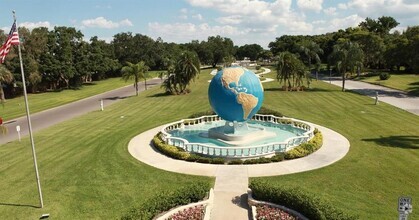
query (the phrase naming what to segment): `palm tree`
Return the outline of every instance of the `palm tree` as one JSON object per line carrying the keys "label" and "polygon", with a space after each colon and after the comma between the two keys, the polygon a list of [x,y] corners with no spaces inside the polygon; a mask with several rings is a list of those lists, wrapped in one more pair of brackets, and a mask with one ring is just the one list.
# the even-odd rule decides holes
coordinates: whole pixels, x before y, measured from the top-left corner
{"label": "palm tree", "polygon": [[[323,51],[318,44],[313,41],[303,41],[300,46],[300,49],[308,59],[308,64],[311,74],[312,66],[312,60],[314,60],[316,64],[320,64],[321,62],[319,55],[319,54],[323,54]],[[316,69],[316,81],[317,79],[317,67]]]}
{"label": "palm tree", "polygon": [[303,79],[310,77],[306,73],[304,69],[304,65],[300,59],[298,59],[296,55],[289,52],[283,52],[279,54],[277,58],[276,57],[277,63],[277,80],[282,83],[286,90],[291,89],[296,86],[298,90],[303,84]]}
{"label": "palm tree", "polygon": [[3,89],[3,84],[7,83],[11,83],[13,80],[13,74],[6,68],[2,65],[0,65],[0,103],[4,103],[5,101],[5,97]]}
{"label": "palm tree", "polygon": [[135,64],[128,62],[127,61],[127,65],[122,68],[122,79],[124,79],[126,81],[134,79],[134,85],[136,92],[137,97],[138,95],[138,83],[140,78],[144,78],[145,80],[145,90],[146,88],[146,75],[145,75],[149,68],[145,63],[144,61],[140,61],[139,63]]}
{"label": "palm tree", "polygon": [[330,55],[330,59],[331,64],[335,66],[340,74],[342,74],[342,91],[345,91],[345,86],[346,72],[348,71],[352,74],[354,73],[356,68],[360,68],[362,66],[363,56],[363,52],[357,43],[353,43],[349,41],[342,41],[333,47],[333,51]]}
{"label": "palm tree", "polygon": [[198,57],[196,53],[188,51],[185,51],[180,57],[176,63],[175,70],[174,74],[175,74],[176,83],[179,85],[181,94],[182,93],[184,93],[186,88],[190,83],[200,72],[200,62]]}

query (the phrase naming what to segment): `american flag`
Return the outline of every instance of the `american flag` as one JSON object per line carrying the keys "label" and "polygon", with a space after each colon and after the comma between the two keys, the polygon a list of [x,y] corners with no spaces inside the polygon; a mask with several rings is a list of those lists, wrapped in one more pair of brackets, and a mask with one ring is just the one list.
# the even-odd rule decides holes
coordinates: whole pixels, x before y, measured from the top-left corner
{"label": "american flag", "polygon": [[14,22],[8,36],[6,41],[2,47],[0,49],[0,63],[4,63],[5,58],[8,53],[9,53],[11,45],[18,45],[19,43],[19,38],[16,26],[16,22]]}

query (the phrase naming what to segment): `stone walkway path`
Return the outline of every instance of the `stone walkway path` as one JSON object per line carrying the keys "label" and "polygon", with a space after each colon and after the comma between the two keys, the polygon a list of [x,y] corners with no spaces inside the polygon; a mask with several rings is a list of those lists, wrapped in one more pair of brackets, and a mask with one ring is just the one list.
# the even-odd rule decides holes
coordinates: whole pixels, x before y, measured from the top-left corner
{"label": "stone walkway path", "polygon": [[138,135],[129,142],[128,149],[131,155],[138,160],[155,167],[161,169],[174,172],[195,175],[199,175],[216,177],[214,189],[215,199],[211,219],[217,220],[234,219],[249,219],[250,213],[247,204],[247,198],[248,178],[252,177],[282,175],[317,169],[327,166],[339,160],[345,156],[349,150],[349,141],[337,132],[321,126],[311,124],[319,129],[322,133],[324,138],[323,145],[318,151],[308,156],[303,158],[276,163],[249,165],[220,165],[193,163],[173,159],[161,154],[151,146],[150,141],[157,132],[161,130],[163,126],[152,129]]}
{"label": "stone walkway path", "polygon": [[[419,97],[409,96],[406,92],[385,87],[371,84],[359,81],[345,80],[345,89],[353,91],[370,97],[374,99],[378,91],[378,96],[379,102],[384,102],[397,107],[405,110],[414,114],[419,115]],[[335,85],[342,87],[342,81],[340,77],[332,77],[330,81],[328,78],[323,79],[323,81],[328,82]]]}

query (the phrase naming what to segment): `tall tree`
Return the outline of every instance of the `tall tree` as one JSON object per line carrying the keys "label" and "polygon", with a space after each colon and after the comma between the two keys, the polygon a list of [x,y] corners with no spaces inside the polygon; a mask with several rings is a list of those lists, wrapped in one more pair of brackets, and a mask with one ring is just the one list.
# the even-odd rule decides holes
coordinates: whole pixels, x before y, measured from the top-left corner
{"label": "tall tree", "polygon": [[167,92],[174,94],[183,94],[187,93],[186,87],[191,83],[189,82],[193,81],[200,72],[200,62],[196,53],[189,51],[184,51],[181,55],[177,60],[173,66],[169,66],[167,72],[167,76],[165,80],[162,85],[163,89],[164,87]]}
{"label": "tall tree", "polygon": [[[308,62],[308,66],[310,70],[310,74],[311,73],[313,60],[314,60],[314,63],[318,65],[317,66],[321,63],[320,57],[319,55],[323,53],[323,51],[318,44],[313,41],[309,40],[305,40],[300,43],[300,49],[305,57],[306,57]],[[316,70],[316,81],[318,77],[317,76],[317,67]]]}
{"label": "tall tree", "polygon": [[4,103],[5,101],[5,97],[3,87],[4,84],[11,83],[13,80],[13,75],[4,65],[0,65],[0,103]]}
{"label": "tall tree", "polygon": [[359,45],[356,43],[344,40],[334,46],[332,54],[330,55],[330,59],[331,65],[334,65],[338,71],[342,76],[342,91],[345,91],[346,72],[349,71],[351,74],[355,72],[356,69],[362,67],[363,56],[363,52]]}
{"label": "tall tree", "polygon": [[277,63],[276,67],[277,71],[277,80],[281,83],[283,83],[283,87],[286,91],[295,89],[300,90],[303,85],[304,79],[307,79],[307,83],[309,83],[309,79],[310,75],[306,74],[305,67],[303,63],[295,54],[288,52],[280,52],[276,58]]}
{"label": "tall tree", "polygon": [[246,57],[253,61],[258,59],[259,53],[260,55],[263,51],[263,49],[260,45],[256,44],[247,44],[237,48],[236,55],[237,59],[242,60]]}
{"label": "tall tree", "polygon": [[148,66],[144,64],[146,63],[144,61],[140,61],[140,62],[135,64],[128,62],[127,61],[127,65],[123,67],[121,71],[122,73],[122,79],[124,79],[126,81],[134,79],[134,87],[136,91],[136,95],[137,97],[139,93],[138,84],[140,78],[145,78],[145,73],[148,69]]}
{"label": "tall tree", "polygon": [[225,57],[227,57],[231,55],[234,55],[234,46],[233,41],[229,38],[224,38],[218,35],[216,36],[212,36],[208,37],[207,48],[212,54],[212,59],[211,64],[214,68],[218,63],[221,63]]}
{"label": "tall tree", "polygon": [[387,16],[382,16],[375,20],[368,17],[364,21],[359,24],[359,28],[360,27],[371,32],[373,32],[381,35],[385,35],[389,33],[390,30],[398,26],[399,24],[393,17]]}

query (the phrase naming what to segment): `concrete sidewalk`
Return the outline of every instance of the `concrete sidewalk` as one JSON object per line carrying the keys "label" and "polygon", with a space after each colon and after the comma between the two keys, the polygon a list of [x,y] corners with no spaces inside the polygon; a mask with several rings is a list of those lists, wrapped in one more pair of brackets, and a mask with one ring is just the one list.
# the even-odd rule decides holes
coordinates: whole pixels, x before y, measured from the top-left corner
{"label": "concrete sidewalk", "polygon": [[[378,91],[378,98],[379,102],[384,102],[394,106],[405,110],[414,114],[419,115],[419,97],[409,96],[406,92],[385,87],[371,84],[359,81],[345,80],[345,89],[353,91],[370,97],[375,99],[376,93]],[[340,87],[342,86],[342,82],[341,78],[336,77],[332,77],[331,81],[327,78],[321,79],[324,81]]]}
{"label": "concrete sidewalk", "polygon": [[250,165],[219,165],[194,163],[173,159],[161,154],[151,146],[150,140],[160,131],[163,126],[152,129],[138,135],[129,142],[128,149],[132,156],[142,162],[160,169],[174,172],[194,175],[215,176],[216,178],[214,190],[215,195],[214,206],[211,217],[211,219],[223,220],[226,219],[249,219],[250,213],[247,204],[247,199],[248,177],[255,177],[281,175],[302,172],[321,168],[329,165],[343,158],[349,150],[349,141],[342,135],[330,129],[317,125],[311,124],[321,131],[324,139],[322,148],[307,157],[275,163]]}

